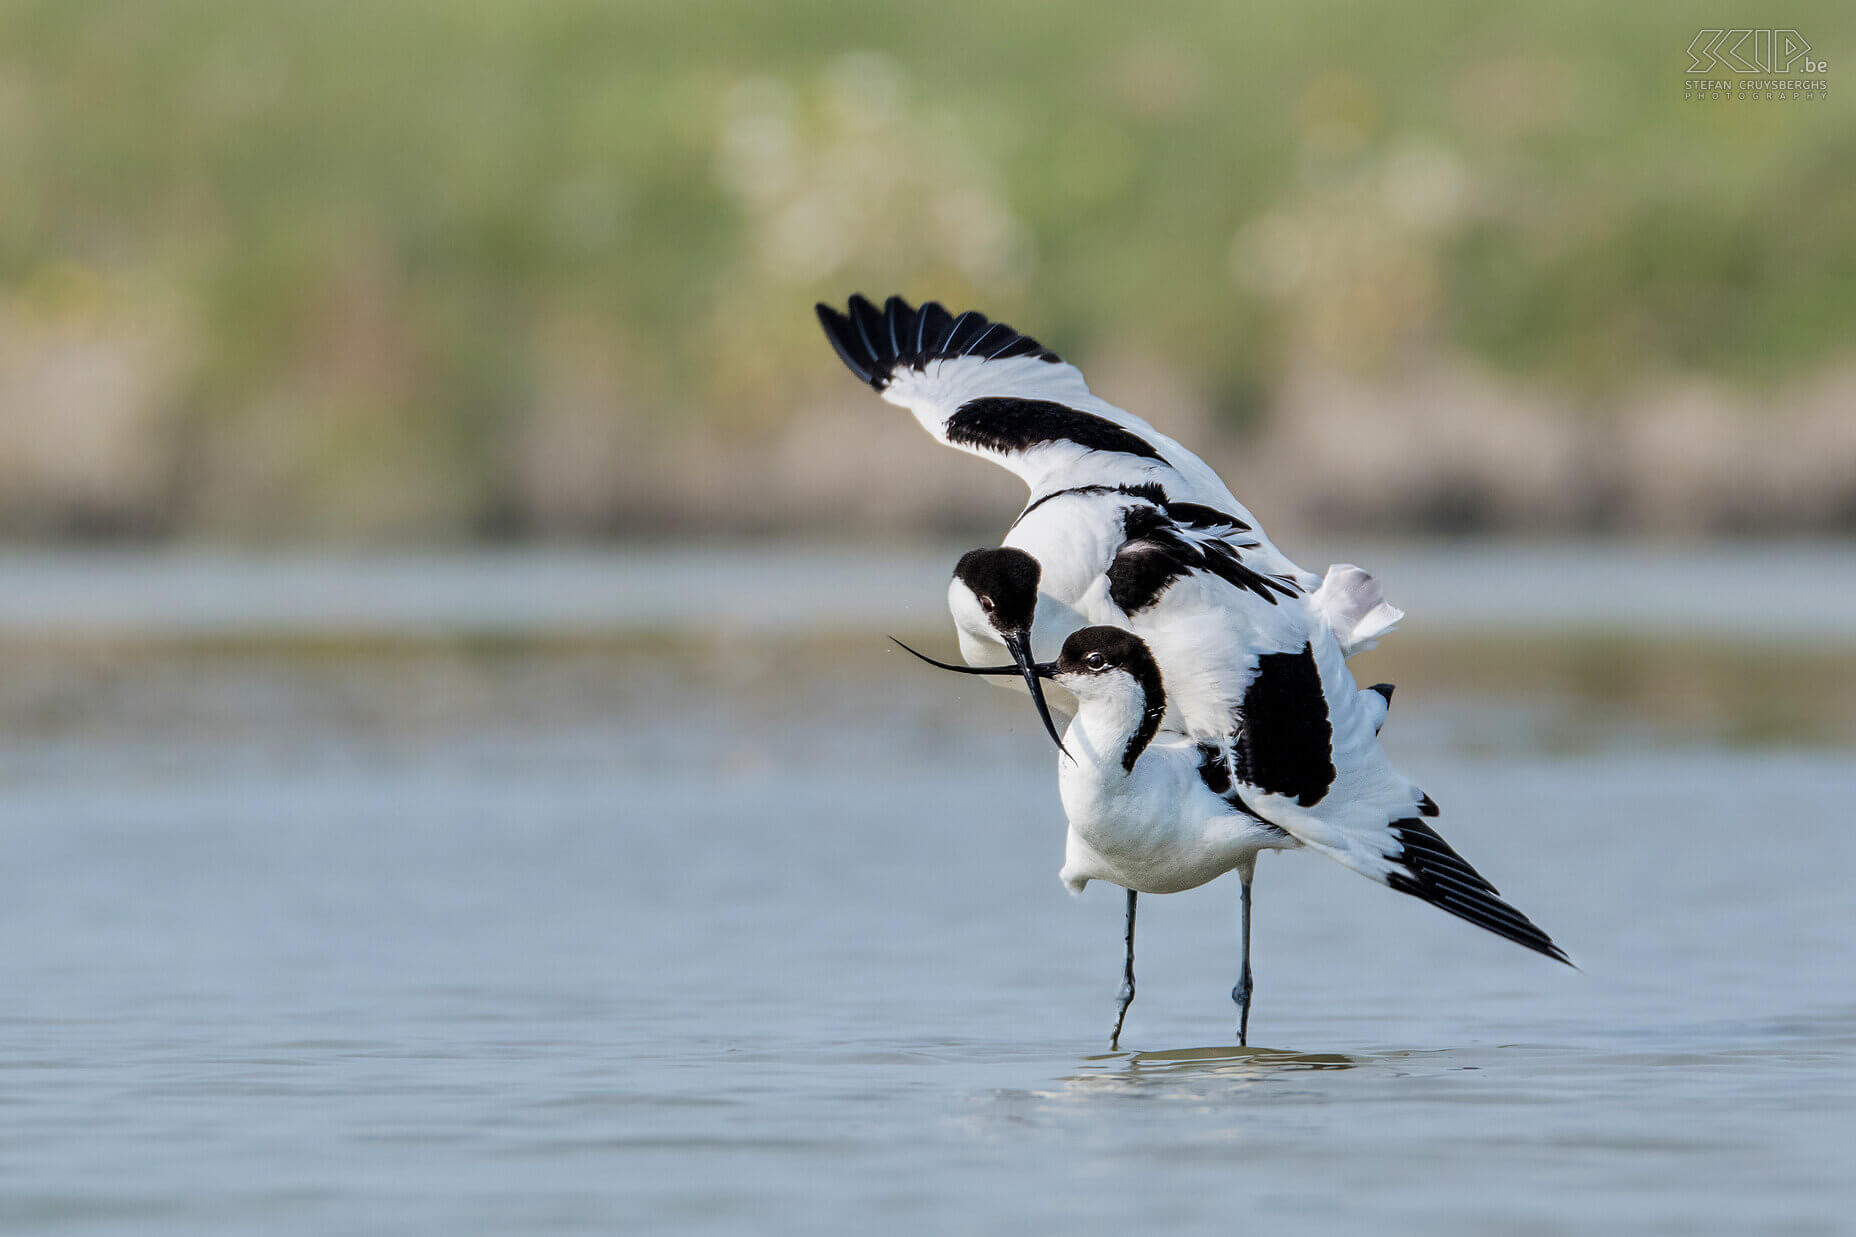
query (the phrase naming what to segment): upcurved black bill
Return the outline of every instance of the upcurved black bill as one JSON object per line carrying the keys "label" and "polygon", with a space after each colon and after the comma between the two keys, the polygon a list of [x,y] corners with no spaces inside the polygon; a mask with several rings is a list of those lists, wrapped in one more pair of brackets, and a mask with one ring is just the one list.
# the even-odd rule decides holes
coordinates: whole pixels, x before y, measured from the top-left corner
{"label": "upcurved black bill", "polygon": [[987,676],[1009,676],[1021,673],[1016,665],[990,667],[974,667],[943,662],[928,656],[914,649],[891,635],[891,640],[906,652],[931,665],[945,670],[972,675]]}
{"label": "upcurved black bill", "polygon": [[976,667],[946,663],[919,652],[892,636],[892,642],[919,659],[938,668],[964,674],[983,676],[1009,676],[1020,673],[1025,680],[1042,721],[1060,752],[1068,756],[1042,690],[1041,679],[1055,676],[1056,662],[1038,663],[1032,660],[1028,636],[1019,632],[1005,637],[1007,648],[1014,656],[1015,664],[1010,666]]}
{"label": "upcurved black bill", "polygon": [[1060,734],[1050,713],[1042,687],[1042,679],[1055,674],[1055,663],[1039,664],[1033,660],[1028,632],[1017,632],[1005,636],[1005,642],[1024,678],[1043,724],[1061,753],[1068,756]]}

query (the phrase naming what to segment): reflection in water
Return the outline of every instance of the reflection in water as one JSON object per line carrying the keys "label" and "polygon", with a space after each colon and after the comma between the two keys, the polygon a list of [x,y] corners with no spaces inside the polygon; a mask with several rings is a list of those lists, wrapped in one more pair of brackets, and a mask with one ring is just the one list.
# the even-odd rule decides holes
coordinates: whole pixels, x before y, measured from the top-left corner
{"label": "reflection in water", "polygon": [[1085,1057],[1080,1072],[1061,1079],[1065,1094],[1159,1093],[1200,1100],[1213,1092],[1242,1089],[1289,1073],[1354,1069],[1373,1060],[1336,1053],[1318,1053],[1229,1045],[1142,1052],[1118,1052]]}
{"label": "reflection in water", "polygon": [[1232,1046],[1208,1047],[1111,1054],[1087,1058],[1091,1061],[1124,1060],[1126,1072],[1165,1073],[1219,1073],[1236,1069],[1248,1072],[1278,1069],[1350,1069],[1365,1059],[1335,1053],[1306,1053],[1289,1050]]}

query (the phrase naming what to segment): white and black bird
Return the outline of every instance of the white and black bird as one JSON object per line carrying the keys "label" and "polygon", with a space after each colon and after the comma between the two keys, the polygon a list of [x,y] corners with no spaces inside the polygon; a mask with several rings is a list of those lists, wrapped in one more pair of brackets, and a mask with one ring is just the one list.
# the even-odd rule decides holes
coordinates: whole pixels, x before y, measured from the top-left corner
{"label": "white and black bird", "polygon": [[[1319,776],[1307,759],[1321,748],[1320,736],[1296,730],[1273,730],[1270,717],[1223,746],[1161,729],[1169,705],[1163,670],[1142,638],[1123,628],[1092,625],[1069,635],[1056,661],[1036,664],[1032,672],[1067,687],[1079,708],[1063,737],[1058,781],[1069,828],[1061,879],[1074,892],[1093,880],[1106,880],[1127,889],[1124,976],[1110,1042],[1115,1048],[1134,992],[1133,945],[1138,893],[1163,894],[1195,888],[1235,869],[1241,880],[1241,964],[1233,996],[1239,1007],[1238,1042],[1246,1044],[1253,980],[1250,957],[1251,889],[1256,856],[1264,850],[1312,849],[1397,892],[1409,894],[1560,962],[1570,962],[1548,936],[1511,905],[1424,820],[1438,812],[1429,798],[1408,789],[1382,796],[1385,807],[1332,820],[1311,812],[1281,811],[1285,790],[1265,791],[1255,784],[1294,769]],[[976,668],[923,660],[967,674],[1012,675],[1016,666]],[[1387,787],[1404,782],[1385,769]]]}
{"label": "white and black bird", "polygon": [[[1434,803],[1389,767],[1376,736],[1392,692],[1385,685],[1360,691],[1345,667],[1345,657],[1374,643],[1403,616],[1383,600],[1374,578],[1350,564],[1333,568],[1319,584],[1280,553],[1205,463],[1147,423],[1090,395],[1080,373],[1030,338],[976,314],[951,315],[932,302],[917,311],[893,296],[882,311],[854,296],[847,316],[820,305],[819,317],[845,364],[893,402],[908,408],[936,439],[1000,463],[1025,479],[1033,494],[1000,548],[973,551],[958,564],[948,594],[965,660],[983,666],[1002,647],[1017,664],[1002,671],[1022,677],[1061,747],[1034,670],[1085,624],[1110,624],[1135,631],[1169,684],[1144,744],[1157,732],[1206,754],[1249,809],[1274,828],[1376,878],[1412,881],[1425,838],[1398,823],[1436,813]],[[1482,914],[1480,904],[1441,889],[1428,901],[1563,961],[1564,957],[1525,920]],[[1250,984],[1235,988],[1242,1036]],[[1130,949],[1135,889],[1129,886]]]}
{"label": "white and black bird", "polygon": [[1267,600],[1293,598],[1312,624],[1326,629],[1345,656],[1369,648],[1394,628],[1403,613],[1385,602],[1374,577],[1349,563],[1331,567],[1324,580],[1300,569],[1271,543],[1253,516],[1199,457],[1143,420],[1092,395],[1081,373],[1035,340],[973,311],[954,315],[932,301],[917,309],[893,295],[880,310],[862,296],[851,297],[845,314],[821,303],[816,310],[830,342],[848,368],[890,402],[908,409],[935,440],[999,464],[1026,481],[1031,497],[1001,543],[1035,564],[1037,605],[1005,622],[984,609],[994,598],[988,584],[993,573],[1022,574],[1024,559],[970,555],[958,566],[948,595],[966,661],[975,665],[992,662],[1000,646],[1012,655],[1049,728],[1056,731],[1029,665],[1055,656],[1066,635],[1089,622],[1115,622],[1114,614],[1086,614],[1085,601],[1132,538],[1163,539],[1177,556]]}

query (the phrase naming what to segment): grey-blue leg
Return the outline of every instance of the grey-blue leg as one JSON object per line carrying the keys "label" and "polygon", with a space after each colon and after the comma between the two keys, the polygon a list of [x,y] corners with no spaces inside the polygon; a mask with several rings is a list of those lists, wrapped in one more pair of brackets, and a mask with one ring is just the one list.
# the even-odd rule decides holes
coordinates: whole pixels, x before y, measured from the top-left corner
{"label": "grey-blue leg", "polygon": [[1240,977],[1232,992],[1232,998],[1239,1008],[1238,1037],[1240,1046],[1247,1046],[1247,1033],[1253,984],[1253,978],[1250,960],[1251,914],[1251,881],[1248,874],[1241,874],[1241,940],[1242,962]]}
{"label": "grey-blue leg", "polygon": [[1137,903],[1137,892],[1127,889],[1124,978],[1119,993],[1119,1005],[1111,1035],[1110,1051],[1118,1050],[1118,1043],[1127,1011],[1134,997],[1135,985],[1133,965],[1134,955],[1134,938]]}

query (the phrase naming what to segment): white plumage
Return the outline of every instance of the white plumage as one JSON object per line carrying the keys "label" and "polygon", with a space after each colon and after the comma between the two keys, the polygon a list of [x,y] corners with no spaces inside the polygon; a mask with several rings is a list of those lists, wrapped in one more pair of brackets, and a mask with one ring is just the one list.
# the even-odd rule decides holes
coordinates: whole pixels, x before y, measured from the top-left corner
{"label": "white plumage", "polygon": [[[1063,879],[1075,889],[1093,878],[1121,883],[1129,892],[1129,966],[1123,998],[1131,997],[1134,894],[1189,888],[1236,868],[1244,880],[1245,976],[1234,993],[1247,1021],[1249,882],[1257,849],[1305,847],[1562,962],[1566,956],[1423,823],[1437,806],[1391,766],[1377,740],[1392,690],[1357,687],[1345,658],[1372,647],[1402,619],[1371,574],[1352,564],[1335,564],[1322,579],[1300,569],[1268,540],[1251,514],[1202,460],[1143,420],[1092,395],[1079,372],[1028,337],[976,314],[951,315],[933,302],[917,310],[893,296],[882,309],[854,296],[845,315],[819,305],[820,321],[845,364],[944,444],[992,460],[1024,479],[1032,495],[999,547],[963,556],[949,587],[949,604],[967,667],[1022,677],[1056,736],[1038,678],[1084,688],[1080,708],[1063,739],[1060,786],[1070,826]],[[1096,674],[1079,664],[1055,673],[1060,649],[1066,662],[1094,651],[1153,666],[1152,675]]]}

